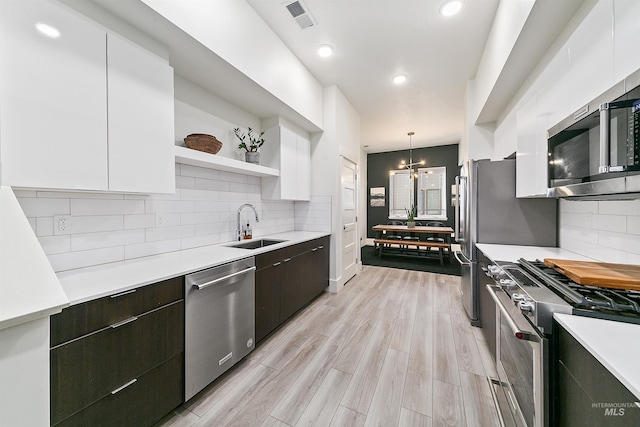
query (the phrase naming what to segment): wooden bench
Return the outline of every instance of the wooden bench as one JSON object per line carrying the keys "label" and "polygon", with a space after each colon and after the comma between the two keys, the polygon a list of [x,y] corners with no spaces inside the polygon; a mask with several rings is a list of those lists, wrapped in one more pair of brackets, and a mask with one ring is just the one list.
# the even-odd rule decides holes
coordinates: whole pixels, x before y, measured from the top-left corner
{"label": "wooden bench", "polygon": [[451,250],[450,244],[442,242],[438,242],[409,240],[385,239],[375,239],[374,244],[377,248],[379,257],[381,257],[384,245],[399,245],[401,248],[411,246],[431,248],[439,248],[439,254],[440,264],[443,265],[443,250],[446,249]]}

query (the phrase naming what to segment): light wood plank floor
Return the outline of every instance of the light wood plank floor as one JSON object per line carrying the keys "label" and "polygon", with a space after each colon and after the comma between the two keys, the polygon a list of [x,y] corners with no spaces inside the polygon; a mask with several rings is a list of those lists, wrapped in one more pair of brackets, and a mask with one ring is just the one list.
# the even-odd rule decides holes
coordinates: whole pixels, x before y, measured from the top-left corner
{"label": "light wood plank floor", "polygon": [[497,415],[486,379],[487,374],[496,377],[483,335],[469,324],[460,301],[460,277],[369,266],[364,266],[362,273],[353,278],[339,294],[325,293],[263,342],[249,356],[188,402],[161,421],[159,426],[415,426],[498,426]]}

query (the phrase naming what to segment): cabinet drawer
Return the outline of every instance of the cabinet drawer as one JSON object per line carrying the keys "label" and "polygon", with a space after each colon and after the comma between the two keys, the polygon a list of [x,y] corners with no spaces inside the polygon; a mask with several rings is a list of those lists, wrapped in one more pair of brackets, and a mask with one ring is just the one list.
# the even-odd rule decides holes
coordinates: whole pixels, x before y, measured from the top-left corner
{"label": "cabinet drawer", "polygon": [[287,247],[280,249],[271,251],[261,254],[256,255],[255,259],[256,269],[259,270],[272,266],[276,263],[281,262],[285,259],[293,257],[296,254],[295,249],[297,245]]}
{"label": "cabinet drawer", "polygon": [[182,300],[147,313],[128,323],[115,327],[108,327],[95,333],[54,348],[50,351],[51,381],[51,404],[52,424],[58,422],[102,398],[132,379],[138,377],[184,350],[184,303]]}
{"label": "cabinet drawer", "polygon": [[183,400],[183,353],[180,353],[165,363],[138,377],[134,383],[114,394],[109,393],[108,395],[73,415],[60,422],[57,426],[151,426],[172,410],[181,404]]}
{"label": "cabinet drawer", "polygon": [[183,298],[183,277],[177,277],[154,284],[134,289],[128,291],[65,308],[62,312],[51,317],[51,347],[107,327],[113,324],[144,313],[148,311],[165,305]]}

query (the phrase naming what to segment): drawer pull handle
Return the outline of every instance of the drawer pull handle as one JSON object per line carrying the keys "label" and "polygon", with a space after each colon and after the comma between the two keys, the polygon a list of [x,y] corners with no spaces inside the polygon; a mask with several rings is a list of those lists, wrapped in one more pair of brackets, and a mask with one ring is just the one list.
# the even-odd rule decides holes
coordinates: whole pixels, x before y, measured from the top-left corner
{"label": "drawer pull handle", "polygon": [[313,247],[312,252],[316,252],[319,248],[317,247],[315,248],[314,249]]}
{"label": "drawer pull handle", "polygon": [[126,295],[136,292],[136,289],[131,289],[133,290],[126,291],[118,294],[112,295],[109,297],[113,299],[116,298]]}
{"label": "drawer pull handle", "polygon": [[116,323],[112,324],[111,327],[113,329],[117,328],[124,325],[132,322],[138,319],[136,316],[132,316],[132,317]]}
{"label": "drawer pull handle", "polygon": [[123,385],[112,391],[111,392],[112,395],[114,395],[119,392],[131,385],[135,383],[138,380],[134,378],[134,379],[131,380]]}
{"label": "drawer pull handle", "polygon": [[281,262],[277,262],[271,265],[274,267],[278,267],[277,266],[281,265]]}
{"label": "drawer pull handle", "polygon": [[322,245],[321,245],[317,248],[322,249],[325,247]]}
{"label": "drawer pull handle", "polygon": [[291,261],[291,258],[287,258],[282,261],[285,262],[285,263]]}

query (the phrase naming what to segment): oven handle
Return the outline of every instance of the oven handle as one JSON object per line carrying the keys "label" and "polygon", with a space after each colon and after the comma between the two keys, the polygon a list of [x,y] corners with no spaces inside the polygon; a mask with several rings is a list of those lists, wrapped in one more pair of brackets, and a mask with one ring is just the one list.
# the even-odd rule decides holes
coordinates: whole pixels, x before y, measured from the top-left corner
{"label": "oven handle", "polygon": [[502,302],[498,296],[495,290],[501,291],[501,288],[487,284],[486,287],[491,297],[494,301],[500,310],[502,315],[506,321],[509,326],[515,337],[521,340],[528,341],[539,342],[539,337],[534,334],[532,334],[519,328]]}

